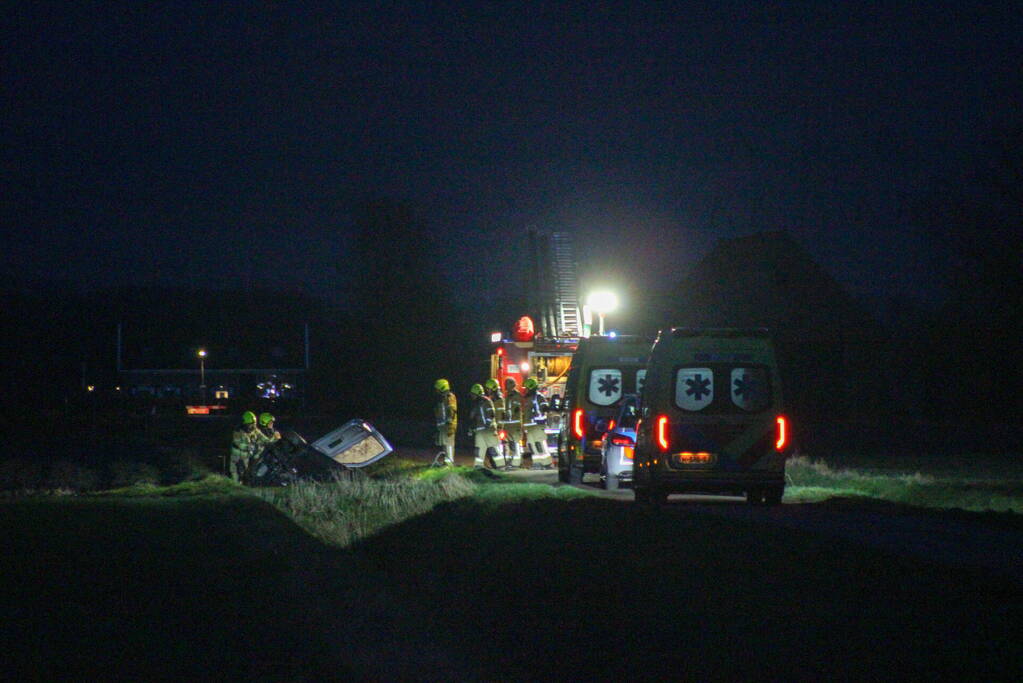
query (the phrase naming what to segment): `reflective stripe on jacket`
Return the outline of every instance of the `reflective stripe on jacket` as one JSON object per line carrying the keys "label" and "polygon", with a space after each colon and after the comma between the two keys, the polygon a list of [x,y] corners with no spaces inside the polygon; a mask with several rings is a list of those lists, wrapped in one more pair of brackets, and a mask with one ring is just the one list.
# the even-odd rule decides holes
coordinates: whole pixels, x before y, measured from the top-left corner
{"label": "reflective stripe on jacket", "polygon": [[470,430],[474,432],[494,427],[494,406],[491,400],[485,396],[479,396],[474,398],[472,408],[469,417],[469,422]]}
{"label": "reflective stripe on jacket", "polygon": [[454,433],[457,426],[457,400],[453,393],[449,391],[441,395],[435,403],[434,407],[435,423],[438,429],[445,427],[448,434]]}
{"label": "reflective stripe on jacket", "polygon": [[527,425],[542,424],[546,423],[546,415],[549,408],[549,404],[546,398],[538,392],[534,392],[528,396],[527,413],[525,423]]}

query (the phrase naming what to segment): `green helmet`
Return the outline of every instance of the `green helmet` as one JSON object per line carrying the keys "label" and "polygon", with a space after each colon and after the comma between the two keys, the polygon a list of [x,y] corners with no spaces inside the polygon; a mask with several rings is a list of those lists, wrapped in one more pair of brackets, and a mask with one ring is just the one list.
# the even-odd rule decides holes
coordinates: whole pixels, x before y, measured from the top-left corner
{"label": "green helmet", "polygon": [[269,413],[265,412],[259,415],[259,422],[260,426],[266,427],[275,420],[274,416]]}
{"label": "green helmet", "polygon": [[538,381],[534,377],[530,377],[525,379],[523,385],[524,389],[528,391],[532,391],[537,389],[539,385]]}
{"label": "green helmet", "polygon": [[450,391],[450,385],[447,379],[437,379],[434,385],[435,390],[439,392],[445,392]]}
{"label": "green helmet", "polygon": [[487,391],[497,391],[500,389],[500,385],[496,378],[491,378],[486,380],[484,386]]}
{"label": "green helmet", "polygon": [[470,390],[470,394],[478,396],[482,396],[484,392],[483,385],[476,383],[471,386]]}
{"label": "green helmet", "polygon": [[241,417],[242,424],[246,425],[255,424],[257,420],[255,413],[251,411],[244,411]]}

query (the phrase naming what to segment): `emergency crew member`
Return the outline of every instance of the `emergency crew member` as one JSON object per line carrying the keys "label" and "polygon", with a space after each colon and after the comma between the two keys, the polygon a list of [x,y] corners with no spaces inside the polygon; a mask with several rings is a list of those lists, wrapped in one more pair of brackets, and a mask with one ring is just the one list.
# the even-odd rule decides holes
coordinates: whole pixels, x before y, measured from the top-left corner
{"label": "emergency crew member", "polygon": [[471,386],[472,405],[469,415],[469,434],[473,437],[475,454],[474,467],[484,468],[489,453],[496,468],[502,466],[504,458],[500,454],[500,444],[497,438],[493,403],[485,394],[483,386],[477,383]]}
{"label": "emergency crew member", "polygon": [[546,421],[546,416],[549,406],[547,399],[539,391],[539,383],[535,378],[529,377],[524,381],[525,399],[524,425],[527,443],[532,451],[532,469],[550,469],[552,465],[552,459],[549,451],[545,429]]}
{"label": "emergency crew member", "polygon": [[484,389],[487,397],[491,399],[494,407],[495,421],[495,427],[497,428],[498,438],[502,445],[500,456],[504,467],[510,467],[507,454],[506,433],[503,432],[503,427],[502,423],[504,419],[505,405],[504,395],[501,391],[500,384],[496,378],[488,378],[484,384]]}
{"label": "emergency crew member", "polygon": [[436,437],[435,444],[444,448],[444,465],[454,466],[453,456],[457,424],[457,401],[455,395],[451,392],[449,383],[447,379],[439,379],[433,384],[437,395],[434,407],[434,411],[436,430]]}
{"label": "emergency crew member", "polygon": [[522,415],[521,396],[517,389],[517,384],[514,377],[506,377],[505,385],[504,413],[501,424],[507,435],[507,442],[511,459],[511,467],[516,468],[521,466],[521,457]]}
{"label": "emergency crew member", "polygon": [[256,431],[257,441],[263,448],[282,438],[280,432],[275,429],[275,417],[266,411],[259,416],[258,422],[259,426]]}
{"label": "emergency crew member", "polygon": [[233,433],[229,464],[229,474],[233,480],[240,481],[242,475],[247,468],[252,457],[256,454],[260,447],[257,440],[259,437],[255,434],[258,430],[256,415],[251,411],[245,411],[241,417],[241,423]]}

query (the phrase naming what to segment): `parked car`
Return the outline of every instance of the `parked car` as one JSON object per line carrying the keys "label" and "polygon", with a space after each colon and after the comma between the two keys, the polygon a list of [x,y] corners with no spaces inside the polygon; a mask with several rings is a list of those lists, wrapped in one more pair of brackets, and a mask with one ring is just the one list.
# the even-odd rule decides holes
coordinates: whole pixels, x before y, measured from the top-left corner
{"label": "parked car", "polygon": [[634,450],[636,434],[636,425],[639,418],[639,397],[633,393],[623,398],[618,412],[604,436],[601,450],[602,454],[600,469],[601,487],[607,490],[616,490],[623,485],[631,485],[633,473]]}
{"label": "parked car", "polygon": [[634,489],[637,502],[662,503],[670,493],[728,493],[745,496],[752,504],[779,504],[783,498],[785,461],[792,447],[791,426],[783,411],[781,381],[770,336],[766,330],[677,328],[660,334],[650,354],[634,457]]}

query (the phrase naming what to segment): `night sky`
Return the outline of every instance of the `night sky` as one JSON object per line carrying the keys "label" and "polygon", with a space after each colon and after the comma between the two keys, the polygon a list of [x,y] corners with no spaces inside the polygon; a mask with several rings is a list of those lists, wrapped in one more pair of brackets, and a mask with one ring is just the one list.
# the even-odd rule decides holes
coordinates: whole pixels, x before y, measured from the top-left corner
{"label": "night sky", "polygon": [[288,286],[338,298],[353,270],[344,265],[357,203],[381,196],[411,202],[450,250],[443,264],[457,283],[479,283],[483,274],[523,269],[524,227],[575,230],[589,283],[612,261],[636,289],[673,283],[719,238],[786,228],[853,293],[873,297],[905,296],[931,303],[941,301],[946,253],[913,219],[912,203],[967,168],[994,129],[1021,121],[1023,11],[1009,3],[753,3],[604,4],[342,3],[333,10],[304,10],[286,3],[245,4],[25,3],[4,10],[2,43],[4,232],[0,274],[17,278],[68,278],[87,287],[137,283]]}

